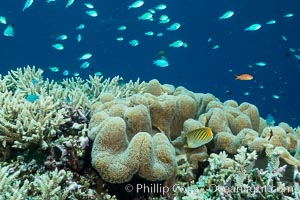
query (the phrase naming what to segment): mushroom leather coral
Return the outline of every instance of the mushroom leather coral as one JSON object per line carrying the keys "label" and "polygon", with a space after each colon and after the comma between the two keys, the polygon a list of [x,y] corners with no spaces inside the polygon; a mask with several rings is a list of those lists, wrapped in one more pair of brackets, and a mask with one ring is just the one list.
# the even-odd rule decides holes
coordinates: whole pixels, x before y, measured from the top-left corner
{"label": "mushroom leather coral", "polygon": [[132,139],[128,141],[126,130],[126,123],[121,117],[107,117],[98,127],[98,133],[94,141],[92,152],[92,164],[104,180],[113,183],[123,183],[129,181],[136,173],[141,177],[151,181],[165,180],[171,178],[176,174],[177,164],[175,158],[175,151],[168,139],[163,133],[157,133],[153,136],[146,132],[140,132],[134,135]]}

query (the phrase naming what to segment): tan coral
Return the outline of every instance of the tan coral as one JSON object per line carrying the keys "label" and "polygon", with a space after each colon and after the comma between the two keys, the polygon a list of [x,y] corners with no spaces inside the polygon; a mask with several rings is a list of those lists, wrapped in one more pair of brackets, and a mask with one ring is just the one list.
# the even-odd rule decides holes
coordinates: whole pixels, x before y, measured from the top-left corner
{"label": "tan coral", "polygon": [[119,117],[108,117],[100,126],[97,135],[95,139],[92,151],[92,163],[94,167],[99,173],[104,180],[113,183],[122,183],[128,181],[136,174],[148,180],[154,181],[161,180],[165,180],[172,177],[176,172],[176,167],[175,152],[167,137],[163,133],[158,133],[153,136],[145,132],[138,132],[129,143],[126,133],[126,125],[123,119]]}
{"label": "tan coral", "polygon": [[220,108],[216,107],[216,108],[209,109],[209,111],[208,112],[201,115],[200,114],[199,121],[205,121],[201,119],[203,118],[206,120],[204,125],[202,126],[207,126],[211,128],[213,132],[213,133],[226,132],[231,132],[227,119],[226,113]]}
{"label": "tan coral", "polygon": [[194,99],[184,94],[175,96],[169,95],[163,95],[156,97],[150,94],[145,94],[145,96],[148,100],[148,105],[150,113],[152,126],[160,132],[165,133],[171,140],[175,138],[181,134],[183,123],[186,119],[195,117],[197,108],[197,105]]}
{"label": "tan coral", "polygon": [[300,160],[298,160],[291,155],[284,147],[280,146],[281,147],[277,147],[274,149],[274,153],[277,154],[281,155],[280,156],[280,158],[284,159],[288,164],[296,166],[300,166]]}
{"label": "tan coral", "polygon": [[290,141],[291,138],[286,135],[285,131],[281,127],[277,126],[273,127],[267,127],[263,129],[263,131],[259,137],[259,133],[251,129],[247,128],[242,129],[236,136],[228,132],[224,132],[218,133],[216,137],[215,138],[216,146],[218,149],[225,150],[229,153],[236,153],[236,149],[240,147],[241,146],[248,146],[250,150],[257,150],[255,151],[260,152],[265,149],[264,148],[267,143],[276,147],[281,146],[287,149],[289,145]]}
{"label": "tan coral", "polygon": [[199,163],[203,163],[203,162],[207,161],[208,157],[207,149],[205,145],[204,145],[200,147],[195,149],[188,149],[186,150],[187,160],[190,164],[193,170],[197,170],[199,167]]}
{"label": "tan coral", "polygon": [[286,134],[290,134],[288,133],[294,134],[295,131],[294,130],[291,126],[286,123],[282,122],[277,125],[282,128],[283,128]]}
{"label": "tan coral", "polygon": [[252,104],[244,102],[245,103],[240,104],[239,106],[239,110],[248,116],[251,122],[251,128],[256,131],[258,131],[260,123],[259,112],[256,106]]}
{"label": "tan coral", "polygon": [[128,139],[130,140],[136,133],[141,132],[146,132],[150,133],[152,132],[151,117],[146,106],[142,105],[137,105],[137,106],[126,109],[125,114],[124,112],[124,117],[126,120],[126,125],[127,131],[126,129]]}
{"label": "tan coral", "polygon": [[257,152],[261,152],[265,149],[265,145],[268,144],[269,141],[267,139],[259,137],[255,138],[252,142],[249,143],[248,147],[250,151],[254,151],[255,150]]}
{"label": "tan coral", "polygon": [[237,147],[232,147],[233,145],[231,144],[236,144],[236,136],[230,133],[226,132],[219,132],[215,137],[214,139],[216,147],[221,150],[224,149],[226,152],[231,153],[236,153],[237,149]]}
{"label": "tan coral", "polygon": [[163,94],[163,90],[158,80],[156,79],[154,79],[150,81],[149,82],[146,87],[145,92],[149,93],[155,96],[161,96],[159,95]]}
{"label": "tan coral", "polygon": [[[179,90],[175,89],[176,95],[168,94],[164,92],[158,96],[148,93],[138,94],[125,98],[102,102],[92,106],[93,110],[88,134],[91,139],[95,139],[93,146],[93,151],[92,156],[93,164],[103,178],[111,182],[119,182],[128,181],[135,173],[148,180],[165,180],[166,177],[170,178],[176,171],[176,163],[173,159],[175,152],[174,148],[170,143],[170,141],[180,136],[182,131],[184,122],[188,119],[194,119],[196,115],[199,106],[194,95],[187,93],[185,89]],[[207,155],[205,151],[199,158],[200,152],[197,152],[198,156],[193,155],[193,160],[204,160]],[[119,167],[125,171],[124,175],[118,174],[110,174]],[[121,146],[119,152],[112,155],[108,152],[115,152],[109,148],[115,148],[115,145]],[[117,159],[119,164],[108,164],[113,160]],[[113,142],[113,145],[103,144],[103,141]],[[116,127],[121,127],[121,129],[110,131],[110,129],[116,129]],[[157,86],[158,82],[154,81],[151,83]],[[113,125],[107,126],[108,123],[112,123]],[[119,145],[120,141],[126,142]],[[114,119],[117,124],[113,124]],[[160,86],[163,91],[164,87]],[[102,134],[108,132],[110,134]],[[183,147],[183,143],[179,146]],[[119,175],[122,178],[118,179]],[[126,162],[132,162],[131,164]]]}
{"label": "tan coral", "polygon": [[220,150],[224,150],[229,153],[236,153],[238,148],[239,148],[242,146],[251,146],[251,148],[257,149],[256,145],[260,146],[262,144],[254,144],[253,142],[257,137],[258,139],[258,133],[255,131],[251,129],[246,128],[242,130],[236,135],[236,136],[228,132],[221,132],[216,135],[215,140],[216,148]]}
{"label": "tan coral", "polygon": [[260,128],[260,119],[258,109],[254,105],[247,103],[243,103],[239,105],[234,101],[230,100],[223,103],[217,100],[213,100],[208,103],[206,108],[206,112],[200,115],[199,120],[204,126],[208,126],[212,129],[214,133],[223,132],[229,132],[235,135],[237,135],[242,129],[246,128],[250,128],[256,131]]}
{"label": "tan coral", "polygon": [[259,136],[258,132],[254,131],[253,129],[245,128],[241,130],[237,136],[237,139],[242,146],[247,146],[258,137],[258,134]]}
{"label": "tan coral", "polygon": [[263,131],[261,135],[261,137],[266,139],[269,140],[269,143],[276,147],[279,146],[283,146],[284,148],[288,148],[288,144],[287,140],[286,133],[283,128],[282,128],[278,126],[273,126],[275,127],[266,127]]}

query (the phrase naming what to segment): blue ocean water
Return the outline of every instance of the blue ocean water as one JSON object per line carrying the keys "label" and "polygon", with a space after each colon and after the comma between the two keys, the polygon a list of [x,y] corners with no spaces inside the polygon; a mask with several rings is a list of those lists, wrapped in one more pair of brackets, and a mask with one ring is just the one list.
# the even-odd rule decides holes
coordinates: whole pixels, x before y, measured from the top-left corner
{"label": "blue ocean water", "polygon": [[[44,77],[59,79],[66,78],[62,73],[67,68],[71,74],[66,77],[71,77],[73,73],[78,72],[82,78],[86,78],[98,71],[102,72],[105,78],[120,75],[127,81],[140,79],[147,81],[156,78],[162,83],[168,83],[177,86],[183,86],[195,92],[212,93],[221,100],[234,99],[239,103],[248,102],[255,104],[265,119],[270,112],[278,122],[284,121],[295,127],[299,125],[300,115],[299,96],[300,60],[294,56],[300,54],[300,1],[294,0],[283,1],[279,0],[220,0],[216,1],[208,0],[179,0],[175,1],[165,0],[144,0],[144,5],[138,8],[126,9],[135,1],[121,0],[107,1],[89,0],[85,1],[77,0],[70,7],[64,8],[68,0],[58,0],[48,3],[43,0],[35,0],[29,8],[22,12],[23,7],[26,1],[16,0],[7,1],[1,0],[0,15],[7,17],[7,24],[12,24],[15,32],[14,37],[5,37],[2,33],[7,25],[0,24],[0,59],[1,63],[0,74],[6,74],[11,69],[28,65],[35,66],[44,69]],[[136,18],[159,4],[167,4],[167,9],[154,12],[154,21],[143,21]],[[88,52],[93,54],[88,68],[80,69],[81,63],[78,59],[81,55]],[[162,51],[170,65],[164,69],[153,65],[153,60],[159,59]],[[85,13],[88,9],[84,6],[85,2],[92,3],[99,15],[95,17],[90,17]],[[247,73],[253,75],[254,79],[250,81],[235,81],[235,74]],[[188,47],[172,48],[167,45],[177,40],[181,40],[187,43]],[[235,13],[231,18],[221,21],[217,18],[230,9]],[[257,31],[244,31],[250,24],[258,23],[263,26]],[[181,27],[175,31],[167,31],[166,27],[175,22],[181,23]],[[159,24],[159,17],[163,14],[169,16],[170,22],[166,24]],[[162,37],[144,35],[145,31],[162,32]],[[64,50],[58,51],[50,46],[59,42],[64,45]],[[130,46],[128,40],[136,39],[140,42],[137,47]],[[57,41],[56,37],[65,33],[69,38],[64,41]],[[58,66],[59,72],[54,73],[49,70],[49,66]],[[85,28],[81,30],[75,30],[79,24],[85,24]],[[78,43],[76,39],[77,34],[82,34],[82,41]],[[265,62],[266,66],[255,66],[256,62]],[[128,28],[123,31],[117,30],[122,24]],[[269,25],[265,23],[271,20],[276,20],[275,24]],[[124,41],[115,41],[120,36],[124,37]],[[293,17],[282,17],[292,12]],[[216,49],[212,49],[216,45],[220,46]],[[275,94],[280,98],[273,98]]]}

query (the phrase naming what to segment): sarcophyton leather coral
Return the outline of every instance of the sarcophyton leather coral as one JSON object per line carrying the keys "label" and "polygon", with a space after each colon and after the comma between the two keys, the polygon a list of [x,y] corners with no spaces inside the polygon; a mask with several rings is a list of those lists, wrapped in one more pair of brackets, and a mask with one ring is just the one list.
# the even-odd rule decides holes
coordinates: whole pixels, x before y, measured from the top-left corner
{"label": "sarcophyton leather coral", "polygon": [[228,132],[237,135],[242,129],[246,128],[250,128],[256,131],[258,131],[260,124],[260,120],[259,113],[257,107],[249,103],[243,103],[238,106],[238,103],[232,100],[228,100],[223,103],[219,101],[210,101],[207,106],[205,113],[202,114],[199,119],[202,124],[211,128],[214,133],[223,132]]}
{"label": "sarcophyton leather coral", "polygon": [[117,99],[112,99],[110,94],[104,94],[100,98],[100,102],[96,103],[92,106],[92,116],[89,127],[89,137],[94,140],[92,152],[92,164],[104,180],[113,183],[122,183],[128,181],[136,174],[145,179],[152,181],[165,180],[173,177],[176,173],[177,167],[174,148],[170,142],[172,138],[175,138],[179,136],[183,127],[183,122],[188,119],[196,116],[199,104],[193,97],[177,91],[177,95],[172,95],[166,94],[171,91],[170,87],[166,86],[168,92],[164,93],[164,86],[155,85],[152,81],[151,87],[148,91],[152,93],[137,94],[127,98]]}
{"label": "sarcophyton leather coral", "polygon": [[109,117],[103,121],[99,127],[99,132],[94,142],[92,156],[92,163],[104,180],[114,183],[121,183],[129,181],[132,177],[135,174],[152,181],[167,179],[175,175],[176,163],[175,158],[175,151],[164,134],[160,133],[155,134],[153,137],[147,132],[138,132],[129,142],[126,133],[126,125],[124,120],[119,117]]}

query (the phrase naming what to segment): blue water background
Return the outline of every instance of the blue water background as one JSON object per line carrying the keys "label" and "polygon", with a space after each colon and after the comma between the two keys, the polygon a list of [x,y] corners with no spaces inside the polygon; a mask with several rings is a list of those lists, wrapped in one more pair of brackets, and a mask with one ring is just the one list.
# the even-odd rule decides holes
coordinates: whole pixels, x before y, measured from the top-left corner
{"label": "blue water background", "polygon": [[[6,26],[0,23],[0,74],[6,74],[9,70],[28,65],[44,69],[44,77],[51,78],[58,80],[66,77],[61,74],[67,68],[70,72],[69,78],[75,72],[79,72],[81,77],[86,78],[97,71],[102,72],[105,78],[120,75],[127,81],[139,78],[143,81],[148,81],[155,78],[162,82],[184,87],[195,92],[212,93],[222,101],[233,99],[239,103],[248,102],[255,104],[258,108],[262,117],[266,117],[268,113],[272,113],[277,122],[284,121],[295,127],[299,125],[300,116],[299,95],[300,61],[295,58],[294,54],[300,55],[300,1],[294,0],[220,0],[216,1],[208,0],[179,0],[173,1],[159,0],[145,0],[145,4],[141,8],[127,10],[127,6],[134,2],[121,0],[107,1],[100,1],[92,0],[86,1],[76,0],[72,6],[66,9],[66,0],[61,0],[48,4],[43,0],[35,0],[32,6],[22,12],[25,1],[17,0],[1,0],[0,16],[5,16],[9,24],[13,24],[15,31],[15,37],[4,37],[2,33]],[[161,3],[167,4],[167,10],[155,12],[154,22],[137,20],[138,16]],[[170,65],[165,68],[160,68],[152,64],[153,60],[160,58],[159,51],[164,51]],[[91,66],[86,69],[80,69],[79,57],[86,52],[92,52],[93,56],[89,61]],[[61,34],[66,34],[70,38],[61,42],[66,48],[62,51],[54,50],[51,45],[58,42],[54,39]],[[83,6],[84,2],[93,3],[100,16],[94,18],[85,14],[87,8]],[[236,81],[234,74],[250,73],[255,77],[252,81]],[[188,48],[171,48],[167,45],[178,39],[188,43]],[[249,32],[242,31],[253,23],[262,23],[262,27],[259,31]],[[218,17],[228,10],[234,11],[235,15],[230,19],[219,21]],[[172,21],[167,24],[159,24],[158,19],[161,14],[167,14]],[[182,26],[176,31],[165,31],[172,22],[179,22]],[[148,36],[144,35],[144,31],[164,32],[164,37]],[[253,66],[249,69],[248,64],[253,64],[262,60],[268,64],[264,67]],[[140,44],[136,47],[131,47],[127,41],[132,39],[137,39]],[[49,66],[58,66],[61,71],[54,73],[49,70]],[[127,30],[121,32],[115,29],[122,25],[127,25]],[[265,25],[266,21],[274,19],[278,22],[272,25]],[[87,27],[82,30],[76,30],[76,26],[82,23]],[[75,38],[79,32],[82,36],[82,40],[79,44]],[[115,41],[118,36],[124,36],[124,42]],[[282,16],[289,13],[295,14],[290,19]],[[213,51],[212,47],[217,44],[221,47]],[[295,53],[291,52],[289,48],[297,49]],[[276,99],[271,96],[275,94],[281,98]],[[207,43],[208,37],[212,37],[212,41]],[[288,40],[284,41],[281,36],[286,36]]]}

